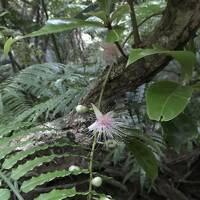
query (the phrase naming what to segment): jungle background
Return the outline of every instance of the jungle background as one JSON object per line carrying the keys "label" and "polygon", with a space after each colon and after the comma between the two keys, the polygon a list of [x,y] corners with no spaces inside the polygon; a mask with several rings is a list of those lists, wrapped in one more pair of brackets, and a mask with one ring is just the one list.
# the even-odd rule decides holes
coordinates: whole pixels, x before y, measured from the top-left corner
{"label": "jungle background", "polygon": [[[41,199],[48,200],[76,199],[125,200],[200,200],[199,121],[200,111],[199,107],[200,103],[199,93],[200,89],[200,40],[199,35],[200,15],[200,2],[196,0],[110,0],[106,1],[102,0],[0,0],[0,167],[0,200],[14,199],[23,200]],[[103,184],[88,191],[91,180],[89,176],[91,172],[87,164],[91,162],[91,153],[93,134],[87,129],[95,120],[95,116],[91,108],[91,103],[97,105],[103,87],[103,94],[100,109],[103,113],[113,111],[129,127],[122,138],[97,141],[93,158],[93,176],[102,177]],[[77,105],[88,106],[89,112],[76,111]],[[164,109],[159,110],[164,104]],[[76,170],[71,170],[72,165]]]}

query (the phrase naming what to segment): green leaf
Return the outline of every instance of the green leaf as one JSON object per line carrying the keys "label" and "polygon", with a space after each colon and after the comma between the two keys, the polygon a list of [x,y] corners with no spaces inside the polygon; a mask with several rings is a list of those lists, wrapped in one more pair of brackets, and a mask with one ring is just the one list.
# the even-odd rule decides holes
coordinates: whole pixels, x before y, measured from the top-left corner
{"label": "green leaf", "polygon": [[83,20],[73,19],[64,20],[58,19],[52,19],[48,21],[47,20],[47,24],[37,31],[35,31],[22,37],[18,37],[14,39],[13,38],[9,38],[6,42],[4,46],[4,54],[7,55],[10,50],[11,47],[14,42],[20,39],[28,38],[31,37],[35,37],[49,34],[62,32],[64,31],[71,30],[77,28],[88,27],[86,26],[93,27],[103,27],[105,26],[101,23],[96,21]]}
{"label": "green leaf", "polygon": [[40,196],[34,199],[35,200],[62,200],[67,198],[74,197],[77,193],[75,187],[74,187],[70,189],[65,189],[61,190],[55,189],[48,193],[41,194]]}
{"label": "green leaf", "polygon": [[109,30],[106,37],[106,42],[109,43],[113,43],[117,41],[119,41],[120,37],[116,31],[114,30]]}
{"label": "green leaf", "polygon": [[13,151],[16,150],[17,147],[22,147],[31,143],[31,139],[30,141],[21,142],[17,142],[19,143],[15,145],[6,144],[8,145],[2,145],[0,148],[0,160],[4,158]]}
{"label": "green leaf", "polygon": [[0,18],[10,13],[7,11],[3,11],[5,12],[0,13]]}
{"label": "green leaf", "polygon": [[120,6],[111,14],[111,21],[117,20],[118,21],[122,18],[124,14],[128,14],[129,12],[129,5],[128,4],[124,4]]}
{"label": "green leaf", "polygon": [[99,10],[101,11],[94,11],[86,13],[85,15],[94,16],[100,19],[104,22],[106,23],[108,20],[108,19],[104,10]]}
{"label": "green leaf", "polygon": [[196,57],[194,53],[189,51],[173,51],[154,49],[142,49],[138,48],[140,49],[132,49],[129,55],[127,66],[147,56],[158,54],[167,54],[173,57],[181,64],[182,70],[182,76],[187,80],[191,79],[193,71],[194,66],[196,62]]}
{"label": "green leaf", "polygon": [[22,160],[28,156],[33,155],[35,152],[45,150],[49,148],[49,149],[53,147],[57,147],[70,146],[68,145],[73,146],[73,144],[69,144],[65,143],[61,144],[57,143],[56,144],[48,145],[43,145],[37,146],[25,151],[21,151],[13,155],[6,159],[5,160],[3,163],[2,168],[6,169],[10,169],[18,162]]}
{"label": "green leaf", "polygon": [[11,178],[14,180],[17,180],[24,176],[25,174],[33,169],[38,166],[40,166],[44,163],[50,162],[51,161],[56,157],[55,155],[52,155],[48,156],[38,157],[33,160],[27,161],[27,162],[23,164],[18,166],[17,168],[12,170],[11,174]]}
{"label": "green leaf", "polygon": [[187,115],[183,114],[181,114],[176,118],[171,121],[167,122],[163,122],[162,125],[164,132],[166,141],[168,145],[174,147],[175,151],[179,151],[181,146],[182,145],[186,143],[190,140],[193,139],[198,136],[198,133],[197,126]]}
{"label": "green leaf", "polygon": [[11,196],[10,191],[7,189],[0,189],[0,199],[3,200],[9,200]]}
{"label": "green leaf", "polygon": [[154,155],[151,150],[146,144],[141,141],[136,139],[132,139],[129,144],[128,146],[130,151],[133,152],[134,155],[138,163],[143,169],[146,173],[149,178],[153,181],[154,181],[158,174],[158,170],[157,161]]}
{"label": "green leaf", "polygon": [[116,28],[115,26],[112,30],[108,30],[106,37],[106,42],[109,43],[113,43],[120,40],[121,39],[121,35],[123,32],[123,28],[118,26]]}
{"label": "green leaf", "polygon": [[101,10],[105,11],[108,16],[109,16],[111,10],[112,0],[98,0],[99,5]]}
{"label": "green leaf", "polygon": [[59,19],[51,19],[46,25],[39,30],[31,33],[27,35],[24,36],[24,38],[30,37],[34,37],[44,35],[55,33],[63,32],[64,31],[71,30],[77,28],[88,27],[104,27],[104,25],[102,23],[95,21],[80,20],[76,19],[61,20]]}
{"label": "green leaf", "polygon": [[34,169],[36,167],[43,165],[43,163],[48,163],[52,161],[56,158],[67,157],[79,157],[86,158],[86,157],[74,154],[69,154],[65,153],[67,154],[63,154],[57,155],[55,154],[47,156],[37,157],[35,159],[31,160],[28,161],[23,164],[18,166],[17,168],[13,169],[11,173],[11,177],[13,180],[17,180],[24,176],[26,174],[30,171]]}
{"label": "green leaf", "polygon": [[73,172],[71,172],[67,170],[64,170],[60,171],[56,171],[50,172],[43,174],[40,175],[36,177],[32,177],[32,178],[26,181],[24,181],[21,187],[21,191],[27,193],[33,190],[38,186],[50,181],[55,180],[53,179],[60,177],[58,178],[65,177],[71,175],[78,175],[84,173],[88,173],[88,170],[81,170]]}
{"label": "green leaf", "polygon": [[148,115],[151,120],[163,121],[167,121],[171,120],[180,114],[185,108],[189,101],[191,96],[192,96],[192,88],[189,86],[183,86],[175,82],[165,81],[161,81],[155,83],[151,85],[147,92],[146,96],[147,106],[147,111]]}
{"label": "green leaf", "polygon": [[6,42],[4,46],[4,55],[8,55],[9,52],[13,43],[17,41],[17,40],[12,38],[11,36]]}

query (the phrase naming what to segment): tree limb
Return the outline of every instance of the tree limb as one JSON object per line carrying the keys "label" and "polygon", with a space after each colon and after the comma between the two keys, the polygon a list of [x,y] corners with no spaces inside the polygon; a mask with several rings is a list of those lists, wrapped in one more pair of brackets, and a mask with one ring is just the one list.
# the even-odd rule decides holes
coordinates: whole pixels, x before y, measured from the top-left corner
{"label": "tree limb", "polygon": [[[150,36],[139,45],[142,47],[147,48],[151,48],[155,44],[165,49],[174,50],[182,48],[187,43],[190,38],[195,36],[195,33],[199,27],[200,23],[200,0],[169,0],[166,8],[160,21]],[[149,58],[143,59],[127,67],[126,66],[126,58],[121,58],[118,63],[114,66],[109,79],[105,88],[103,99],[103,103],[104,107],[109,107],[114,105],[117,98],[124,95],[128,91],[132,91],[144,83],[150,81],[152,78],[154,76],[164,68],[170,59],[164,56],[150,56]],[[80,102],[87,105],[91,103],[96,103],[100,92],[100,86],[103,82],[108,68],[105,69],[105,70],[96,82],[96,84],[90,89],[85,97]]]}

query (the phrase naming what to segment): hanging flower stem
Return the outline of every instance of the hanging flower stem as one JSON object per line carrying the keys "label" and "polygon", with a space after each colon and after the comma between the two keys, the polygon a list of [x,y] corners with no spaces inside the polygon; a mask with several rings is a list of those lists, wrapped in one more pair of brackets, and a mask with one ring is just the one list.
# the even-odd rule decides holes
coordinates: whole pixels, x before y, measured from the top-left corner
{"label": "hanging flower stem", "polygon": [[[92,187],[93,171],[93,161],[95,149],[96,144],[99,132],[95,132],[93,139],[93,141],[92,146],[90,154],[89,169],[89,183],[88,198],[86,199],[91,200],[92,198]],[[113,67],[113,65],[112,63],[109,67],[109,68],[104,81],[102,86],[100,94],[98,104],[97,106],[100,110],[103,95],[107,81],[108,81],[111,71]]]}

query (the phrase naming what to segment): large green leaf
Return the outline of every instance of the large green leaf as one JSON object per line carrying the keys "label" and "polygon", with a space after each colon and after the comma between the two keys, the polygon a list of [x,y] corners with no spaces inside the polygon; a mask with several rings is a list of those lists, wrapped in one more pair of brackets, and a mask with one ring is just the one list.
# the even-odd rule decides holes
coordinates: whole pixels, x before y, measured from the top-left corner
{"label": "large green leaf", "polygon": [[183,86],[175,82],[165,81],[161,81],[155,83],[151,85],[147,92],[146,98],[147,104],[147,112],[150,119],[160,121],[167,121],[171,120],[180,114],[185,108],[189,101],[193,91],[191,87],[189,86]]}
{"label": "large green leaf", "polygon": [[65,189],[61,190],[55,189],[48,193],[41,194],[40,196],[34,199],[35,200],[62,200],[67,198],[74,197],[77,193],[75,187],[74,187],[70,189]]}
{"label": "large green leaf", "polygon": [[96,21],[83,20],[73,19],[64,20],[58,19],[52,19],[48,21],[47,22],[45,26],[44,26],[40,29],[24,36],[17,37],[13,39],[14,38],[9,38],[6,42],[4,46],[4,54],[7,55],[13,43],[21,39],[32,37],[40,36],[49,34],[62,32],[64,31],[71,30],[76,28],[87,27],[87,26],[92,27],[103,27],[105,26],[101,23]]}
{"label": "large green leaf", "polygon": [[181,145],[186,143],[190,140],[195,138],[198,134],[197,126],[189,117],[184,114],[181,114],[176,118],[171,121],[161,123],[164,131],[166,141],[168,145],[174,147],[178,152],[180,149]]}
{"label": "large green leaf", "polygon": [[0,189],[0,199],[3,200],[9,200],[11,195],[9,190],[7,189]]}
{"label": "large green leaf", "polygon": [[193,70],[193,68],[196,62],[196,57],[194,53],[189,51],[172,51],[156,49],[144,49],[138,48],[140,49],[132,49],[129,55],[127,66],[137,61],[138,60],[143,58],[147,56],[158,54],[167,54],[173,57],[181,64],[182,70],[182,75],[185,79],[189,80],[192,76]]}
{"label": "large green leaf", "polygon": [[146,173],[149,178],[153,181],[154,181],[158,174],[158,170],[157,161],[152,151],[146,144],[141,141],[137,139],[132,139],[129,144],[128,146],[130,151],[133,152],[134,155],[138,163],[143,169]]}
{"label": "large green leaf", "polygon": [[105,26],[101,23],[96,21],[83,20],[73,19],[64,20],[56,19],[51,19],[46,25],[39,30],[31,33],[27,35],[23,36],[26,37],[32,37],[44,35],[48,34],[61,32],[74,29],[76,28],[87,27],[87,26],[92,27],[103,27]]}

